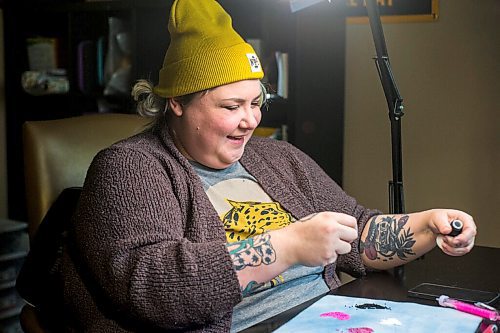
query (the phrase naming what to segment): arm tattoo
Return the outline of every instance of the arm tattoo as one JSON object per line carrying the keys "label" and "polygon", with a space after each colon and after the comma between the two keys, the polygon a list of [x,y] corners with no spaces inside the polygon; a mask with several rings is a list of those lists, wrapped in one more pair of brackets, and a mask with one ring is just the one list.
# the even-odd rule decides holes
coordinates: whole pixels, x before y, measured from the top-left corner
{"label": "arm tattoo", "polygon": [[262,264],[267,265],[274,263],[276,260],[276,253],[271,243],[271,235],[266,233],[237,242],[231,243],[226,245],[233,262],[234,267],[238,271],[248,267],[256,267]]}
{"label": "arm tattoo", "polygon": [[365,253],[368,259],[374,260],[382,258],[383,261],[393,260],[395,255],[402,260],[406,260],[408,255],[415,255],[412,249],[416,241],[414,239],[414,233],[411,232],[410,228],[404,229],[409,217],[408,215],[404,215],[397,220],[396,217],[385,216],[380,221],[376,222],[377,216],[373,217],[368,230],[368,234],[365,240],[360,242],[360,251]]}
{"label": "arm tattoo", "polygon": [[258,283],[255,281],[250,281],[246,287],[244,289],[242,285],[241,288],[243,296],[246,296],[250,294],[259,287],[264,285],[264,283]]}

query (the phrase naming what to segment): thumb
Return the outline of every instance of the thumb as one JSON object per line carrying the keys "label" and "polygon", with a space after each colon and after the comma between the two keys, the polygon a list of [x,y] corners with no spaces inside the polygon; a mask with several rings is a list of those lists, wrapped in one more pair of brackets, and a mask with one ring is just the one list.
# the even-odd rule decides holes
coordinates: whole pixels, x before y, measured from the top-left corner
{"label": "thumb", "polygon": [[463,222],[457,219],[455,219],[450,222],[443,223],[438,226],[439,234],[446,235],[453,237],[458,236],[462,231],[464,225]]}
{"label": "thumb", "polygon": [[452,232],[452,228],[449,221],[447,220],[439,220],[434,223],[439,234],[446,235],[450,234]]}
{"label": "thumb", "polygon": [[437,235],[447,235],[453,230],[450,224],[451,218],[444,210],[431,210],[427,213],[430,213],[429,220],[429,228]]}

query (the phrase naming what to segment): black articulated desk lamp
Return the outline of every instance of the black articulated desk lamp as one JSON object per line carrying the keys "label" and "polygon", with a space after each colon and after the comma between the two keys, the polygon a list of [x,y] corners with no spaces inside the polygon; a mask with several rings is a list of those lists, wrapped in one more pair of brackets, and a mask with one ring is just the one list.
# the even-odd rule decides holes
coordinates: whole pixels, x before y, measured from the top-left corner
{"label": "black articulated desk lamp", "polygon": [[[379,76],[385,95],[389,112],[389,117],[391,124],[392,167],[393,178],[389,183],[389,209],[391,214],[400,214],[405,213],[402,168],[401,119],[403,115],[403,101],[396,84],[391,68],[383,31],[377,0],[365,0],[370,25],[376,52],[375,62]],[[297,11],[325,0],[290,0],[290,3],[292,11]],[[396,277],[403,278],[403,266],[395,268]],[[332,4],[336,1],[326,0]]]}

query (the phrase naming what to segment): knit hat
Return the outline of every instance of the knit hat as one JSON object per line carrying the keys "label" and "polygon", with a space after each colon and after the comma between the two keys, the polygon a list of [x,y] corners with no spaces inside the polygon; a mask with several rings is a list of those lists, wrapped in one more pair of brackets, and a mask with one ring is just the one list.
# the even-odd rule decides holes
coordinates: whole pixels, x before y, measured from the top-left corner
{"label": "knit hat", "polygon": [[214,0],[175,0],[171,8],[168,26],[171,41],[165,56],[162,68],[159,73],[159,84],[153,89],[156,94],[163,97],[176,97],[200,91],[241,80],[252,79],[261,79],[264,75],[260,62],[251,45],[245,42],[242,38],[232,27],[232,19],[224,9]]}

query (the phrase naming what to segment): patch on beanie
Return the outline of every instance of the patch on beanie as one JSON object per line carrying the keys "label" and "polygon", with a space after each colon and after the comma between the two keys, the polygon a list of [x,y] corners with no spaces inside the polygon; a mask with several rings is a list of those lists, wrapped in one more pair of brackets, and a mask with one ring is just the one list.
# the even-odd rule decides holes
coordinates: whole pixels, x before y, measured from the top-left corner
{"label": "patch on beanie", "polygon": [[261,72],[262,70],[260,62],[256,54],[254,53],[247,53],[246,55],[249,61],[250,66],[253,73],[257,72]]}

